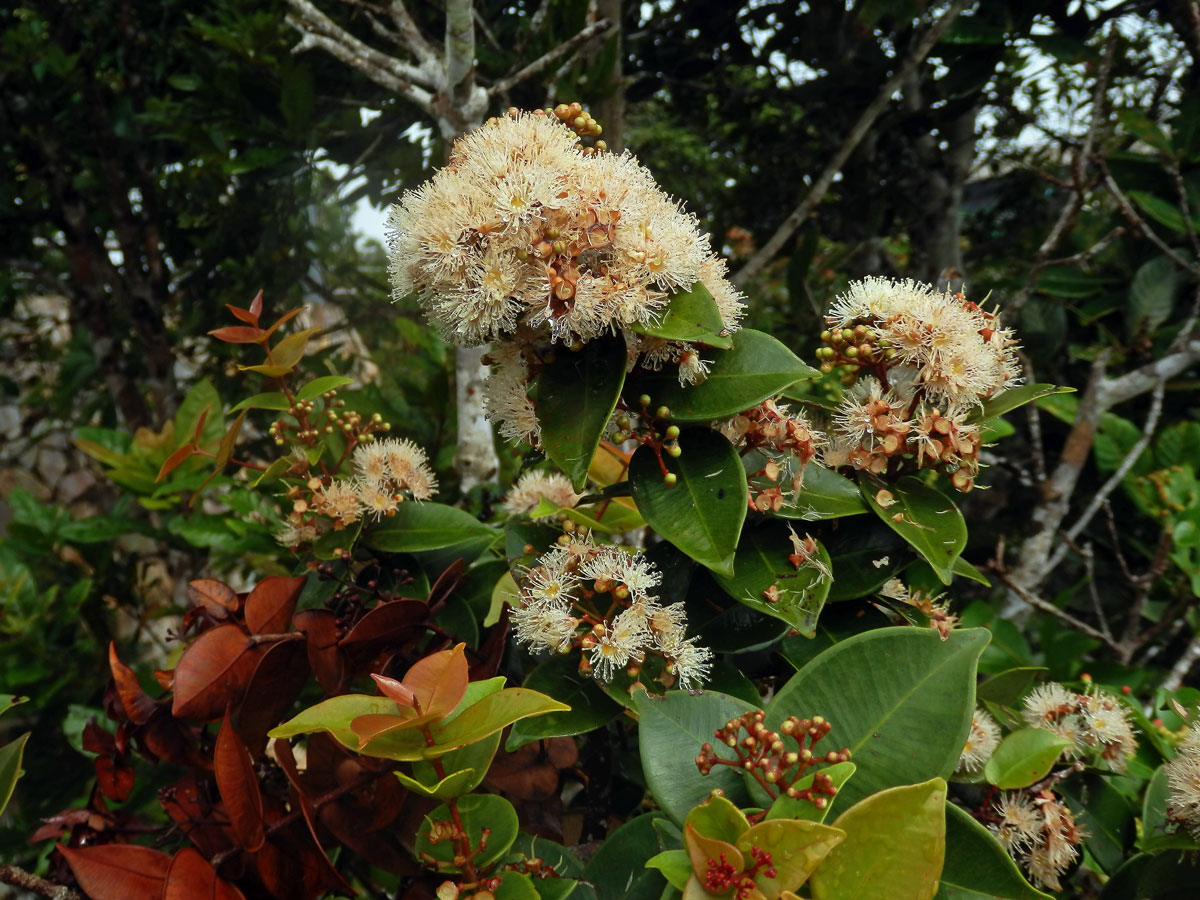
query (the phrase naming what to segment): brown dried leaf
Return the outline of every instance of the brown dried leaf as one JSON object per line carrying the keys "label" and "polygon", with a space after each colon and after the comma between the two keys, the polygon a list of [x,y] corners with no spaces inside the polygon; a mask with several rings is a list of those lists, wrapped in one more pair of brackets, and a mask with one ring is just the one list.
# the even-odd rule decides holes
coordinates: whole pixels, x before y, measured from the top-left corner
{"label": "brown dried leaf", "polygon": [[171,859],[166,853],[145,847],[126,844],[110,844],[80,848],[56,847],[67,861],[81,888],[93,900],[160,900],[166,875]]}
{"label": "brown dried leaf", "polygon": [[254,698],[253,702],[242,703],[237,716],[237,730],[252,756],[256,757],[262,753],[266,745],[268,731],[278,725],[303,688],[309,676],[309,668],[304,640],[279,641],[270,646],[260,659],[247,686],[246,696]]}
{"label": "brown dried leaf", "polygon": [[236,886],[218,876],[209,862],[194,848],[186,847],[175,854],[167,871],[161,900],[245,900],[244,895]]}
{"label": "brown dried leaf", "polygon": [[173,714],[180,718],[210,721],[220,717],[226,708],[239,702],[261,654],[266,648],[251,647],[244,632],[236,625],[230,623],[218,626],[203,634],[187,648],[175,668]]}
{"label": "brown dried leaf", "polygon": [[209,612],[214,618],[221,619],[227,618],[230,612],[236,612],[238,608],[238,600],[237,595],[229,586],[222,582],[214,579],[199,579],[190,582],[187,589],[188,598],[195,607],[202,608]]}
{"label": "brown dried leaf", "polygon": [[257,777],[249,754],[233,727],[230,712],[227,710],[216,740],[213,761],[213,769],[222,800],[229,818],[231,827],[241,846],[248,851],[255,852],[261,848],[265,839],[262,797]]}
{"label": "brown dried leaf", "polygon": [[372,664],[381,651],[393,652],[421,632],[428,615],[428,609],[422,601],[409,599],[400,599],[378,605],[364,616],[341,640],[340,645],[349,658],[351,674],[367,674],[373,668]]}
{"label": "brown dried leaf", "polygon": [[157,703],[145,694],[133,670],[122,663],[117,654],[114,643],[110,641],[109,656],[110,667],[121,704],[128,719],[136,724],[141,725],[148,721],[157,708]]}
{"label": "brown dried leaf", "polygon": [[246,599],[245,616],[247,627],[255,634],[271,634],[284,632],[292,618],[297,601],[306,581],[306,577],[269,576],[258,583]]}
{"label": "brown dried leaf", "polygon": [[94,764],[98,787],[103,795],[114,802],[121,803],[127,800],[131,794],[135,781],[133,768],[128,761],[113,754],[105,754],[97,757]]}
{"label": "brown dried leaf", "polygon": [[306,635],[306,648],[309,665],[321,686],[328,695],[340,694],[345,675],[345,666],[339,646],[337,616],[331,609],[310,609],[297,612],[293,618],[293,624]]}

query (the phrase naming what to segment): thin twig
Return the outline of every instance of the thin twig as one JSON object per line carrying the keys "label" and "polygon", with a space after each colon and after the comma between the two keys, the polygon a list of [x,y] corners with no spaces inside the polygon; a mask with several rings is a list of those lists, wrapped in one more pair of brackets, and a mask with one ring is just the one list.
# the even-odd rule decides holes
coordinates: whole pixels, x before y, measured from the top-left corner
{"label": "thin twig", "polygon": [[1200,278],[1200,265],[1184,258],[1169,246],[1144,220],[1136,211],[1128,198],[1120,188],[1110,173],[1104,160],[1098,158],[1097,163],[1102,172],[1104,184],[1117,202],[1118,206],[1125,217],[1140,233],[1178,266],[1196,278]]}
{"label": "thin twig", "polygon": [[1101,642],[1112,650],[1119,653],[1122,649],[1118,643],[1109,635],[1063,610],[1020,585],[1011,579],[1006,572],[1000,572],[999,576],[1002,582],[1019,595],[1027,604],[1056,617],[1074,629]]}
{"label": "thin twig", "polygon": [[1089,542],[1082,549],[1082,556],[1084,560],[1090,594],[1094,610],[1102,632],[1109,640],[1113,639],[1112,633],[1102,607],[1096,582],[1093,545]]}
{"label": "thin twig", "polygon": [[616,30],[616,24],[606,19],[601,19],[587,26],[568,40],[561,43],[540,57],[514,73],[501,79],[492,85],[488,91],[490,97],[504,95],[519,83],[537,74],[562,57],[582,49],[594,40],[604,39]]}
{"label": "thin twig", "polygon": [[894,93],[926,58],[965,5],[965,0],[953,0],[945,12],[914,45],[860,116],[848,132],[841,145],[800,203],[787,217],[772,236],[731,279],[737,286],[743,286],[759,274],[779,253],[825,196],[837,174],[859,145],[879,116],[889,104]]}
{"label": "thin twig", "polygon": [[8,884],[36,894],[51,900],[86,900],[83,895],[66,886],[57,884],[13,865],[0,865],[0,883]]}

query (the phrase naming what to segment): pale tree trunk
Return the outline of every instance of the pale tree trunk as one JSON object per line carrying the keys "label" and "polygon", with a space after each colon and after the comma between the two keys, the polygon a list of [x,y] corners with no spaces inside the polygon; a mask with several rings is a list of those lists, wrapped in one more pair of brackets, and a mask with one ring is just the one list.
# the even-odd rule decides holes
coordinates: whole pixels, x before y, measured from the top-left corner
{"label": "pale tree trunk", "polygon": [[[505,96],[513,86],[545,70],[550,64],[612,33],[612,23],[603,17],[539,58],[495,81],[489,90],[478,86],[475,76],[475,12],[472,0],[445,0],[445,29],[440,48],[423,34],[402,0],[383,5],[363,14],[387,52],[378,49],[339,25],[310,0],[286,0],[291,10],[286,19],[303,37],[293,52],[322,49],[416,106],[435,123],[442,138],[448,142],[481,124],[494,100]],[[463,492],[495,478],[499,467],[493,431],[484,414],[482,385],[488,371],[481,361],[485,348],[459,348],[455,355],[456,402],[458,439],[455,466]],[[341,1],[362,14],[362,4]]]}

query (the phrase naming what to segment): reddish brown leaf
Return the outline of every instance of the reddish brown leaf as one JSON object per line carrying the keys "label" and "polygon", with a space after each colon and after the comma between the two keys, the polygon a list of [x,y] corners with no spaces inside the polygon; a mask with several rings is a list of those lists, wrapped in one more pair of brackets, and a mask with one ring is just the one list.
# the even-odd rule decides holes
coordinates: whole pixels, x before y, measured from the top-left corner
{"label": "reddish brown leaf", "polygon": [[506,603],[502,609],[499,622],[491,628],[482,646],[478,649],[478,653],[481,658],[470,666],[470,677],[475,680],[485,680],[496,675],[507,648],[507,638],[510,608]]}
{"label": "reddish brown leaf", "polygon": [[157,709],[157,705],[142,689],[136,676],[130,668],[122,663],[117,654],[114,643],[110,641],[109,656],[110,667],[122,706],[128,719],[138,725],[144,724]]}
{"label": "reddish brown leaf", "polygon": [[259,874],[268,891],[280,900],[313,900],[328,891],[340,891],[348,895],[357,895],[331,865],[324,853],[314,844],[306,826],[299,821],[278,835],[273,835],[263,846],[256,858]]}
{"label": "reddish brown leaf", "polygon": [[156,483],[160,482],[169,474],[197,451],[195,444],[189,441],[189,442],[177,449],[165,460],[160,469],[156,478]]}
{"label": "reddish brown leaf", "polygon": [[171,862],[165,878],[162,900],[245,900],[244,895],[236,886],[220,878],[206,859],[193,848],[187,847],[176,853]]}
{"label": "reddish brown leaf", "polygon": [[[343,799],[322,806],[319,812],[320,821],[337,841],[370,863],[397,874],[410,875],[418,872],[418,867],[401,839],[402,830],[373,825],[373,814],[383,805],[354,806]],[[376,780],[375,784],[397,789],[402,799],[404,792],[396,778],[386,775]],[[391,815],[384,824],[392,822],[404,804],[401,799],[389,810]]]}
{"label": "reddish brown leaf", "polygon": [[404,676],[403,684],[415,694],[415,704],[420,713],[441,718],[449,714],[463,698],[468,684],[468,665],[465,655],[465,643],[459,643],[455,647],[426,656],[414,664]]}
{"label": "reddish brown leaf", "polygon": [[303,307],[295,308],[290,310],[282,316],[266,330],[266,335],[270,336],[284,324],[299,314],[307,309],[307,305]]}
{"label": "reddish brown leaf", "polygon": [[249,308],[249,313],[254,317],[256,324],[262,312],[263,302],[263,293],[261,289],[253,299]]}
{"label": "reddish brown leaf", "polygon": [[128,761],[114,755],[105,754],[98,757],[95,761],[95,771],[98,787],[105,797],[118,803],[124,802],[129,798],[135,783],[134,771]]}
{"label": "reddish brown leaf", "polygon": [[199,579],[190,582],[187,589],[188,598],[195,607],[202,608],[215,618],[224,620],[230,612],[235,612],[238,607],[238,599],[236,593],[227,585],[220,581],[213,579]]}
{"label": "reddish brown leaf", "polygon": [[452,595],[455,590],[463,583],[467,569],[467,565],[465,559],[459,558],[444,570],[431,588],[427,600],[427,605],[432,608],[436,608]]}
{"label": "reddish brown leaf", "polygon": [[30,843],[37,843],[52,838],[58,839],[66,831],[77,825],[86,823],[93,814],[89,809],[68,809],[46,818],[44,824],[36,830],[30,838]]}
{"label": "reddish brown leaf", "polygon": [[407,599],[401,599],[378,605],[364,616],[342,639],[340,645],[349,658],[351,674],[366,674],[377,667],[372,665],[381,651],[393,652],[421,631],[429,610],[422,601]]}
{"label": "reddish brown leaf", "polygon": [[246,599],[245,618],[247,626],[253,633],[268,634],[285,632],[294,612],[297,601],[306,581],[305,577],[293,577],[269,576],[258,583]]}
{"label": "reddish brown leaf", "polygon": [[216,740],[213,761],[214,775],[234,834],[243,848],[254,853],[263,846],[264,836],[263,803],[258,781],[250,756],[233,726],[231,716],[227,710]]}
{"label": "reddish brown leaf", "polygon": [[94,719],[89,719],[82,733],[82,746],[85,751],[98,754],[107,753],[115,753],[117,749],[115,740],[112,734],[99,726]]}
{"label": "reddish brown leaf", "polygon": [[67,861],[79,885],[92,900],[160,900],[166,875],[171,859],[166,853],[145,847],[126,844],[110,844],[80,848],[56,847]]}
{"label": "reddish brown leaf", "polygon": [[306,635],[306,648],[309,664],[318,681],[328,695],[340,694],[345,675],[345,665],[338,644],[338,634],[337,615],[330,609],[310,609],[297,612],[293,618],[294,625]]}
{"label": "reddish brown leaf", "polygon": [[174,675],[174,670],[155,670],[153,674],[156,681],[160,687],[165,691],[169,691],[173,689]]}
{"label": "reddish brown leaf", "polygon": [[211,795],[215,794],[211,781],[206,776],[202,783],[193,770],[172,785],[159,790],[158,795],[160,803],[170,818],[179,825],[183,834],[208,858],[235,846],[231,831],[224,826],[211,824],[214,810]]}
{"label": "reddish brown leaf", "polygon": [[138,737],[144,751],[158,760],[178,765],[206,765],[205,758],[199,755],[184,724],[173,716],[164,706],[158,710],[145,725],[139,728]]}
{"label": "reddish brown leaf", "polygon": [[193,432],[192,439],[192,443],[198,446],[203,429],[210,411],[210,406],[206,406],[201,412],[197,419]]}
{"label": "reddish brown leaf", "polygon": [[258,327],[258,316],[248,310],[236,307],[231,304],[226,304],[227,309],[238,319],[252,326]]}
{"label": "reddish brown leaf", "polygon": [[225,342],[232,343],[258,343],[266,339],[267,334],[263,329],[252,326],[227,326],[207,332],[209,335]]}
{"label": "reddish brown leaf", "polygon": [[416,702],[416,694],[399,680],[376,674],[372,674],[372,678],[379,688],[381,693],[395,701],[400,707],[414,707]]}
{"label": "reddish brown leaf", "polygon": [[236,625],[231,623],[218,626],[203,634],[189,646],[180,659],[175,670],[173,712],[176,717],[209,721],[219,718],[227,707],[238,703],[257,663],[262,648],[250,646],[244,632]]}
{"label": "reddish brown leaf", "polygon": [[246,695],[255,701],[242,704],[237,715],[237,730],[252,756],[257,757],[265,749],[268,730],[279,724],[307,681],[309,670],[304,640],[281,641],[270,646],[260,659],[247,686]]}

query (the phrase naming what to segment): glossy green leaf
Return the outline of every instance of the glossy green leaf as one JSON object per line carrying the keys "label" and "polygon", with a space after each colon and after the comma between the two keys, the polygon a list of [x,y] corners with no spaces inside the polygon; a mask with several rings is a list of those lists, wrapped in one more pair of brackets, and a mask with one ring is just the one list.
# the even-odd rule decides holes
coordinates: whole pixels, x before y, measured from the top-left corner
{"label": "glossy green leaf", "polygon": [[645,863],[660,851],[653,822],[663,814],[654,811],[631,819],[609,834],[585,866],[584,877],[594,885],[598,900],[659,900],[667,883],[658,870],[645,868]]}
{"label": "glossy green leaf", "polygon": [[0,748],[0,814],[4,811],[11,797],[22,771],[22,763],[25,746],[31,734],[26,733]]}
{"label": "glossy green leaf", "polygon": [[523,688],[509,688],[487,696],[463,710],[450,721],[433,723],[428,727],[434,743],[427,745],[421,730],[400,728],[380,733],[358,750],[363,754],[402,761],[436,758],[456,749],[482,740],[523,718],[541,715],[548,712],[566,711],[568,707],[540,693]]}
{"label": "glossy green leaf", "polygon": [[[484,850],[474,857],[474,864],[481,869],[504,857],[516,838],[519,828],[518,816],[511,803],[498,795],[490,794],[473,794],[456,800],[457,810],[473,847],[479,847],[486,829],[488,833]],[[443,804],[427,814],[417,833],[414,850],[420,855],[427,855],[442,863],[442,871],[456,872],[460,869],[451,864],[455,853],[455,843],[449,840],[429,841],[429,834],[433,823],[452,824],[452,812]]]}
{"label": "glossy green leaf", "polygon": [[933,629],[894,627],[877,629],[850,637],[828,648],[796,673],[778,692],[767,707],[766,725],[774,727],[789,715],[803,717],[822,714],[833,728],[822,743],[832,749],[849,748],[858,770],[838,795],[834,804],[839,810],[876,791],[937,776],[950,777],[959,761],[975,706],[975,678],[977,663],[990,635],[984,628],[956,630],[943,642]]}
{"label": "glossy green leaf", "polygon": [[260,409],[278,411],[287,411],[292,405],[283,392],[268,392],[254,395],[241,401],[230,409],[230,413],[236,412],[246,409]]}
{"label": "glossy green leaf", "polygon": [[831,586],[831,563],[825,548],[818,543],[814,564],[804,564],[798,569],[788,558],[794,551],[788,527],[784,523],[768,520],[744,529],[736,551],[733,576],[715,574],[716,579],[727,592],[745,606],[786,622],[799,632],[810,637],[815,633],[817,620]]}
{"label": "glossy green leaf", "polygon": [[20,695],[0,694],[0,716],[17,705],[27,702],[30,698]]}
{"label": "glossy green leaf", "polygon": [[984,680],[977,687],[977,700],[982,701],[986,700],[1006,706],[1014,706],[1025,693],[1036,678],[1048,670],[1044,667],[1035,667],[1025,666],[1012,668]]}
{"label": "glossy green leaf", "polygon": [[613,413],[625,380],[627,357],[624,339],[618,334],[588,341],[578,353],[562,348],[555,348],[553,360],[544,367],[537,383],[537,413],[542,426],[541,441],[547,455],[570,479],[576,491],[582,491],[587,483],[588,471],[602,435]]}
{"label": "glossy green leaf", "polygon": [[346,694],[330,698],[304,710],[292,718],[271,730],[268,736],[276,738],[287,738],[298,735],[319,732],[329,732],[340,744],[356,750],[360,741],[350,727],[350,723],[358,716],[376,714],[395,714],[396,702],[387,697],[358,694]]}
{"label": "glossy green leaf", "polygon": [[707,378],[696,386],[680,387],[676,372],[669,367],[658,373],[649,373],[627,382],[627,394],[633,397],[648,393],[654,407],[665,405],[669,407],[672,419],[682,422],[705,421],[726,417],[744,411],[777,394],[801,379],[818,377],[819,372],[805,364],[780,342],[767,334],[744,328],[733,335],[732,349],[704,352],[703,357],[712,363]]}
{"label": "glossy green leaf", "polygon": [[729,800],[740,806],[748,801],[741,773],[733,767],[718,765],[705,777],[699,771],[694,761],[702,745],[714,741],[714,732],[730,720],[755,708],[741,700],[713,692],[694,695],[676,691],[669,692],[661,698],[654,698],[642,691],[634,694],[633,703],[639,718],[639,748],[647,784],[662,809],[678,824],[682,824],[691,810],[706,799],[714,789],[721,789]]}
{"label": "glossy green leaf", "polygon": [[774,897],[784,890],[794,891],[806,882],[836,848],[846,840],[848,834],[838,826],[830,827],[813,821],[777,819],[760,823],[752,827],[736,840],[735,845],[747,859],[755,846],[771,854],[774,877],[761,872],[755,877],[755,885],[768,897]]}
{"label": "glossy green leaf", "polygon": [[1048,900],[1049,896],[1033,888],[1023,876],[1018,866],[987,828],[962,809],[952,804],[946,804],[946,844],[945,861],[935,900]]}
{"label": "glossy green leaf", "polygon": [[[803,484],[794,497],[785,492],[786,502],[780,510],[770,513],[781,518],[815,521],[863,514],[869,510],[855,482],[815,462],[810,462],[804,467]],[[760,486],[765,486],[765,479],[755,482]]]}
{"label": "glossy green leaf", "polygon": [[750,825],[746,816],[737,806],[724,796],[710,796],[706,801],[693,808],[686,817],[684,826],[691,826],[704,837],[732,843],[749,829]]}
{"label": "glossy green leaf", "polygon": [[967,421],[973,423],[987,420],[1004,414],[1012,410],[1044,397],[1060,394],[1074,393],[1075,389],[1051,384],[1033,384],[1013,387],[994,396],[969,415]]}
{"label": "glossy green leaf", "polygon": [[1045,729],[1035,728],[1024,728],[1011,733],[1002,740],[986,764],[984,770],[984,775],[988,782],[1002,789],[1014,789],[1026,787],[1040,780],[1047,774],[1066,748],[1073,744],[1070,740]]}
{"label": "glossy green leaf", "polygon": [[1197,842],[1183,829],[1168,821],[1167,816],[1167,805],[1170,795],[1170,790],[1165,766],[1158,766],[1146,787],[1143,803],[1141,836],[1138,846],[1142,851],[1152,853],[1170,849],[1197,850]]}
{"label": "glossy green leaf", "polygon": [[646,867],[660,870],[669,883],[677,889],[683,890],[692,872],[692,867],[687,851],[680,849],[663,851],[645,862]]}
{"label": "glossy green leaf", "polygon": [[733,346],[730,337],[720,335],[724,327],[719,310],[710,292],[701,282],[697,281],[690,290],[677,293],[672,296],[665,311],[655,324],[634,324],[629,327],[632,332],[673,341],[680,341],[727,349]]}
{"label": "glossy green leaf", "polygon": [[846,833],[845,840],[833,848],[809,880],[814,900],[857,900],[861,898],[886,898],[890,900],[933,900],[942,871],[946,845],[946,782],[939,777],[922,783],[891,788],[866,798],[839,816],[833,827]]}
{"label": "glossy green leaf", "polygon": [[[488,737],[447,753],[440,759],[442,771],[454,774],[465,772],[472,773],[441,787],[441,792],[434,795],[444,800],[454,796],[460,796],[473,790],[482,782],[498,749],[501,735],[497,732]],[[502,676],[470,683],[459,706],[445,721],[451,720],[484,697],[502,690],[506,681]],[[412,766],[412,778],[425,787],[427,793],[441,782],[435,765],[426,761],[413,761]]]}
{"label": "glossy green leaf", "polygon": [[304,401],[313,399],[327,392],[353,383],[354,379],[343,376],[330,375],[316,378],[306,384],[297,391],[296,399]]}
{"label": "glossy green leaf", "polygon": [[961,557],[957,557],[952,566],[952,575],[959,576],[978,582],[986,587],[992,586],[990,580],[976,567]]}
{"label": "glossy green leaf", "polygon": [[[894,484],[888,484],[865,473],[860,473],[859,477],[863,495],[873,511],[927,561],[944,584],[951,584],[954,565],[966,543],[967,531],[961,512],[947,496],[914,477],[907,477]],[[894,500],[885,508],[878,501],[883,491],[889,492]]]}
{"label": "glossy green leaf", "polygon": [[368,531],[366,542],[371,548],[385,552],[408,553],[439,549],[453,546],[472,538],[485,538],[497,534],[496,530],[460,509],[439,503],[410,501],[401,503],[393,516],[385,519],[381,525]]}
{"label": "glossy green leaf", "polygon": [[630,464],[629,476],[638,510],[653,529],[689,557],[717,572],[728,575],[733,573],[734,557],[748,505],[748,491],[743,468],[736,451],[726,438],[712,430],[695,428],[684,431],[678,440],[683,454],[675,459],[664,456],[668,470],[676,476],[677,482],[672,486],[665,485],[658,461],[650,447],[642,446],[637,449]]}
{"label": "glossy green leaf", "polygon": [[[765,820],[780,819],[801,819],[820,823],[824,821],[833,805],[828,801],[823,809],[806,799],[790,797],[782,794],[770,804]],[[818,771],[831,779],[834,786],[839,792],[856,770],[855,763],[848,761],[822,767]],[[794,785],[800,792],[812,786],[815,772],[797,781]]]}
{"label": "glossy green leaf", "polygon": [[515,724],[506,743],[506,750],[511,751],[529,742],[548,737],[578,735],[602,727],[619,714],[622,708],[598,687],[595,680],[580,675],[578,669],[579,659],[577,654],[554,656],[540,664],[529,673],[522,683],[525,688],[538,691],[568,706],[570,710],[551,713],[523,720]]}
{"label": "glossy green leaf", "polygon": [[1195,863],[1194,854],[1185,851],[1170,850],[1155,854],[1139,854],[1126,861],[1105,885],[1099,900],[1192,900],[1200,895],[1200,868]]}
{"label": "glossy green leaf", "polygon": [[476,770],[470,768],[454,772],[430,785],[424,783],[411,776],[399,771],[395,773],[399,781],[409,790],[421,796],[439,799],[444,801],[469,793],[472,789],[471,783],[475,780]]}

